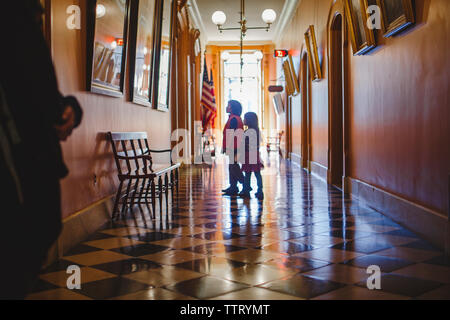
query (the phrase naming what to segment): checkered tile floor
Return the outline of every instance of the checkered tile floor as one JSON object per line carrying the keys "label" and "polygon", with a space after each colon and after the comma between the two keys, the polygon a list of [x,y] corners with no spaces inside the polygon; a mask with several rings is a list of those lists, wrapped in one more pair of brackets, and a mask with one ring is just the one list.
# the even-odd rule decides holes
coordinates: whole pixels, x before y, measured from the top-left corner
{"label": "checkered tile floor", "polygon": [[[265,201],[223,197],[220,190],[226,185],[225,166],[191,167],[182,172],[178,209],[172,208],[173,218],[152,225],[150,218],[143,219],[137,214],[107,225],[90,239],[77,247],[56,264],[45,270],[29,299],[222,299],[230,300],[355,299],[450,299],[450,261],[442,252],[379,213],[358,203],[285,161],[271,157],[263,173],[265,188]],[[75,264],[81,267],[81,290],[70,290],[66,288],[67,267]],[[369,290],[366,286],[368,275],[365,270],[371,265],[378,265],[382,270],[381,290]]]}

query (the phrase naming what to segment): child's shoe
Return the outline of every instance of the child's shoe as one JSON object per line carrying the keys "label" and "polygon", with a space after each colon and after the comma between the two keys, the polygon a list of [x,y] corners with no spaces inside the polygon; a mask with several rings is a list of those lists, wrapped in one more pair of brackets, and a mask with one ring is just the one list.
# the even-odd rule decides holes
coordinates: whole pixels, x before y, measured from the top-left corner
{"label": "child's shoe", "polygon": [[264,198],[264,193],[262,192],[257,192],[255,195],[255,197],[259,200],[263,200]]}
{"label": "child's shoe", "polygon": [[243,189],[243,191],[239,193],[239,197],[244,198],[250,198],[250,192],[248,191],[244,191]]}
{"label": "child's shoe", "polygon": [[233,187],[228,187],[230,188],[224,189],[223,188],[222,193],[227,193],[231,191],[233,191]]}
{"label": "child's shoe", "polygon": [[226,190],[225,189],[224,195],[227,196],[237,196],[239,193],[239,189],[237,188],[230,188]]}

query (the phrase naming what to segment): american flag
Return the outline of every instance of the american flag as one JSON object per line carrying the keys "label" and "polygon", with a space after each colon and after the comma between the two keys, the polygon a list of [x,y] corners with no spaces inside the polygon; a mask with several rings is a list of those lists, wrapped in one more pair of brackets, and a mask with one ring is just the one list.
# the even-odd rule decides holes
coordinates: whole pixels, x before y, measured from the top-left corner
{"label": "american flag", "polygon": [[214,84],[212,72],[211,73],[211,77],[209,80],[207,68],[206,59],[205,57],[203,80],[202,99],[201,98],[202,112],[202,124],[204,133],[208,129],[208,125],[213,124],[217,114],[216,102],[215,97]]}

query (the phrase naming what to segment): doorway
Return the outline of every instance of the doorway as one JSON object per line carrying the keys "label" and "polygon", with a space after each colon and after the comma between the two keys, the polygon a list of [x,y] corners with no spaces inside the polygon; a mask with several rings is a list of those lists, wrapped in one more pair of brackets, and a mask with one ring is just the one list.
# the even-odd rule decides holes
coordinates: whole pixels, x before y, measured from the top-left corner
{"label": "doorway", "polygon": [[330,144],[330,183],[337,187],[342,188],[342,182],[344,174],[344,136],[343,125],[344,121],[343,94],[343,59],[344,55],[343,38],[343,20],[341,14],[337,14],[334,18],[330,28],[330,111],[329,109],[330,118],[329,138]]}
{"label": "doorway", "polygon": [[[222,105],[226,106],[230,100],[236,100],[241,102],[243,110],[242,111],[242,116],[249,112],[253,112],[258,115],[260,128],[263,128],[263,119],[264,117],[262,105],[264,100],[264,93],[261,86],[264,82],[262,70],[261,51],[244,51],[243,58],[242,75],[241,72],[241,63],[240,52],[236,50],[222,51],[221,59],[223,63],[222,74],[223,84]],[[225,112],[221,115],[223,123],[227,123],[228,116]]]}

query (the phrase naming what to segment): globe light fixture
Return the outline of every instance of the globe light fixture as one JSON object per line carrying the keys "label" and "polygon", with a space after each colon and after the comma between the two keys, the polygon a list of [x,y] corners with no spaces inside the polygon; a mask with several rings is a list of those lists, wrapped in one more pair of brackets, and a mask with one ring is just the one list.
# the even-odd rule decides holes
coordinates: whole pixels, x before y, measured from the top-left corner
{"label": "globe light fixture", "polygon": [[106,12],[106,9],[104,5],[100,4],[99,3],[96,7],[96,15],[97,19],[99,19],[105,16]]}
{"label": "globe light fixture", "polygon": [[212,17],[212,21],[215,25],[220,26],[224,25],[227,19],[226,14],[222,11],[217,11],[213,13]]}
{"label": "globe light fixture", "polygon": [[266,23],[270,25],[270,24],[274,23],[277,17],[277,15],[275,11],[271,9],[267,9],[263,11],[262,16],[262,20]]}
{"label": "globe light fixture", "polygon": [[254,54],[254,56],[257,61],[261,61],[263,58],[263,53],[260,51],[256,51]]}
{"label": "globe light fixture", "polygon": [[230,58],[230,53],[228,51],[224,51],[221,56],[222,60],[224,61],[228,61]]}
{"label": "globe light fixture", "polygon": [[223,28],[222,26],[224,25],[227,19],[226,14],[222,11],[215,11],[212,15],[212,21],[218,28],[221,33],[228,30],[241,30],[241,38],[245,37],[248,30],[255,30],[257,29],[269,31],[270,27],[276,20],[277,16],[276,12],[272,9],[265,9],[262,14],[262,20],[268,25],[257,27],[248,27],[246,18],[245,13],[245,0],[241,0],[241,10],[240,14],[241,18],[239,22],[240,27]]}

